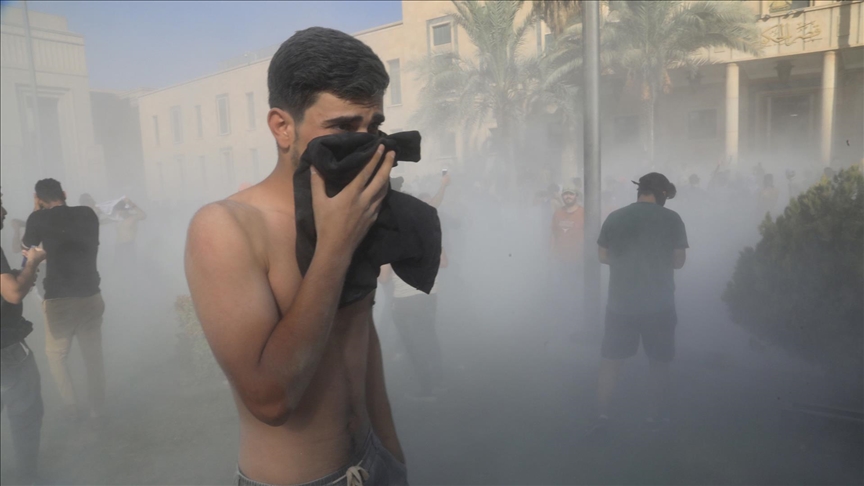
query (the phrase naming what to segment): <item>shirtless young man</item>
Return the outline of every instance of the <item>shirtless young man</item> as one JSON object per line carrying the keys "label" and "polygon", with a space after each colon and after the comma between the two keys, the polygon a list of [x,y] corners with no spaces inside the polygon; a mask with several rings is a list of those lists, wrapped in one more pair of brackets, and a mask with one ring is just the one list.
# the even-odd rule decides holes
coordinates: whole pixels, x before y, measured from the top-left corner
{"label": "shirtless young man", "polygon": [[[366,44],[341,32],[320,27],[297,32],[281,46],[270,62],[268,79],[270,109],[267,122],[279,148],[276,169],[261,183],[201,209],[189,225],[186,252],[186,273],[194,304],[210,346],[230,382],[240,418],[240,442],[238,484],[407,484],[406,471],[385,388],[381,351],[371,312],[374,295],[339,310],[338,302],[352,254],[377,217],[394,161],[394,153],[385,153],[382,145],[356,179],[336,196],[327,198],[322,177],[313,171],[311,177],[317,238],[315,255],[305,277],[300,274],[295,255],[295,217],[293,175],[308,142],[319,136],[348,132],[377,133],[383,120],[382,99],[390,80],[381,61]],[[373,177],[374,165],[383,157],[384,163]]]}

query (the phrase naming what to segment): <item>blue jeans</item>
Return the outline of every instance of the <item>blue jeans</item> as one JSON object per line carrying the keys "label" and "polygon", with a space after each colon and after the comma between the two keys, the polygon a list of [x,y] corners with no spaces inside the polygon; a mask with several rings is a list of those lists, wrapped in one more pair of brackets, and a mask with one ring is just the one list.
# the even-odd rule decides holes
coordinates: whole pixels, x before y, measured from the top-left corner
{"label": "blue jeans", "polygon": [[0,411],[8,406],[8,415],[12,439],[16,454],[20,479],[25,480],[33,479],[36,474],[40,443],[41,426],[44,413],[41,391],[40,376],[33,353],[23,341],[0,349]]}
{"label": "blue jeans", "polygon": [[[324,477],[298,486],[323,486],[327,485],[348,486],[360,486],[364,485],[375,486],[408,486],[406,466],[397,460],[382,444],[371,428],[363,449],[351,463]],[[272,486],[265,483],[255,481],[247,477],[238,468],[237,477],[237,486]],[[359,482],[352,478],[360,478]]]}

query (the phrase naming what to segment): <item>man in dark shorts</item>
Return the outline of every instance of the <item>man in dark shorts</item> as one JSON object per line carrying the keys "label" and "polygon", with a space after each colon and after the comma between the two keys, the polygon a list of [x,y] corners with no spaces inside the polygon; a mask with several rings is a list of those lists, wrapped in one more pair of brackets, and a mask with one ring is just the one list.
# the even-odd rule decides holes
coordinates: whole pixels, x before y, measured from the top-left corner
{"label": "man in dark shorts", "polygon": [[674,332],[677,321],[674,296],[674,270],[682,268],[685,262],[688,243],[684,223],[677,213],[663,207],[666,200],[675,197],[676,187],[662,174],[650,173],[639,179],[637,202],[611,213],[603,224],[598,242],[600,262],[610,266],[609,292],[599,380],[598,400],[599,414],[598,428],[603,428],[608,422],[610,401],[623,360],[635,355],[641,340],[650,364],[652,395],[649,404],[649,424],[668,423],[668,406],[669,384],[668,367],[675,354]]}
{"label": "man in dark shorts", "polygon": [[[34,484],[36,477],[43,412],[40,375],[32,352],[24,340],[32,330],[32,324],[23,317],[23,299],[34,285],[38,266],[47,256],[41,247],[32,247],[24,252],[26,262],[21,270],[12,270],[4,252],[0,249],[0,313],[0,409],[7,409],[13,444],[17,457],[18,473],[17,484]],[[0,200],[0,229],[7,214]]]}

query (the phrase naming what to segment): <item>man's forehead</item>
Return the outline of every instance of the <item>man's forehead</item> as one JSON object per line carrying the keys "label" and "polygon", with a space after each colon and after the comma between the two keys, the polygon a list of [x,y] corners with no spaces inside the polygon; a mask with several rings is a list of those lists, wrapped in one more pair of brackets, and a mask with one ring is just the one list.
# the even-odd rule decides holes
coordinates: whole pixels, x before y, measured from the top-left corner
{"label": "man's forehead", "polygon": [[359,104],[339,98],[329,93],[321,93],[315,103],[307,109],[307,114],[312,114],[319,118],[325,119],[342,118],[352,118],[359,117],[363,119],[383,118],[383,99],[376,100],[370,104]]}

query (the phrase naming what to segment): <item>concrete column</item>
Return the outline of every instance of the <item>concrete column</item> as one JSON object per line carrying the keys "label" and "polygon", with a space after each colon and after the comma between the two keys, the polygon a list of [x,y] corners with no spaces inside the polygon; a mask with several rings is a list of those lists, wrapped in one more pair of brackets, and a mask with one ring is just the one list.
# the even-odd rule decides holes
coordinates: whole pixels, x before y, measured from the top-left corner
{"label": "concrete column", "polygon": [[738,159],[739,139],[739,68],[737,63],[728,63],[726,71],[726,96],[725,151],[726,159],[733,167],[737,166]]}
{"label": "concrete column", "polygon": [[836,72],[836,51],[826,51],[823,56],[822,88],[821,93],[821,163],[826,166],[830,164],[833,138],[833,125],[835,94]]}

